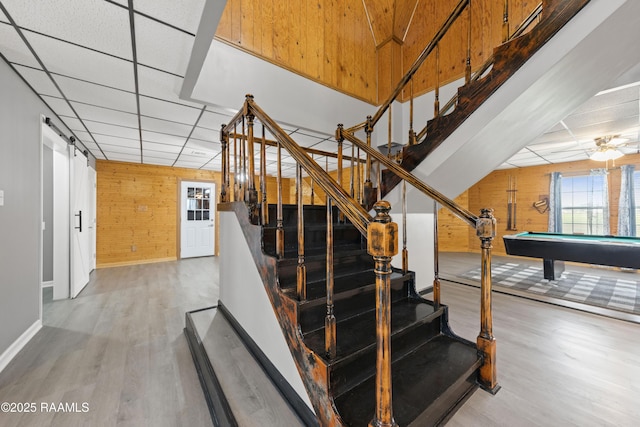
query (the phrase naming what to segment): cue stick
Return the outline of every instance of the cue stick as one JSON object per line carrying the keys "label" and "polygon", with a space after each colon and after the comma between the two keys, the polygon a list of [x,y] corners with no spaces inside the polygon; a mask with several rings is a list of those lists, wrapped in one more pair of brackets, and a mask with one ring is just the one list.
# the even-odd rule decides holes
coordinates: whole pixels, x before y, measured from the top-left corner
{"label": "cue stick", "polygon": [[508,178],[508,187],[507,194],[508,192],[507,209],[508,207],[507,214],[507,230],[511,230],[512,228],[512,216],[511,218],[512,210],[512,204],[511,183],[511,175],[509,175]]}
{"label": "cue stick", "polygon": [[516,203],[517,196],[516,183],[517,177],[514,176],[513,180],[512,201],[513,214],[512,215],[512,222],[513,230],[517,230],[516,219],[517,205],[517,201]]}

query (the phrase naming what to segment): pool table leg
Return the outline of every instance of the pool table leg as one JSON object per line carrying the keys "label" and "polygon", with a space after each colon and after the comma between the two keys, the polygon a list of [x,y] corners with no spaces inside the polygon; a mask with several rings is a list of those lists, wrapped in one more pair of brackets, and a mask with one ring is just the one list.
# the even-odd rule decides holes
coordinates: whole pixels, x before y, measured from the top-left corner
{"label": "pool table leg", "polygon": [[564,270],[564,261],[560,261],[551,259],[543,259],[543,268],[544,278],[548,280],[555,280],[560,277]]}

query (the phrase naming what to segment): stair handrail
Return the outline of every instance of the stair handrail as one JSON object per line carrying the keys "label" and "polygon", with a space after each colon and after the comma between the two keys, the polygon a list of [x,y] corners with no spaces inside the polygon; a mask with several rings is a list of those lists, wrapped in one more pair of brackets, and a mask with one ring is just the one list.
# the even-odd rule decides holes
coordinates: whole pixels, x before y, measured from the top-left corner
{"label": "stair handrail", "polygon": [[472,227],[475,228],[478,222],[478,216],[465,209],[457,204],[452,200],[422,181],[410,172],[401,167],[400,165],[377,150],[371,147],[351,133],[343,129],[343,125],[339,124],[337,132],[345,139],[352,143],[379,162],[383,164],[384,166],[414,187],[440,204],[449,210]]}
{"label": "stair handrail", "polygon": [[[441,27],[436,34],[420,53],[411,66],[382,105],[378,109],[368,122],[371,126],[375,126],[392,103],[397,97],[421,66],[445,35],[449,29],[462,13],[469,4],[471,0],[460,0],[455,8]],[[361,128],[367,123],[362,123],[346,130],[350,132]]]}
{"label": "stair handrail", "polygon": [[[543,4],[541,1],[536,8],[521,22],[511,35],[508,36],[506,41],[510,41],[521,36],[542,13],[543,9]],[[480,79],[493,63],[495,58],[491,55],[482,65],[481,67],[472,74],[471,81],[474,82]],[[437,115],[441,115],[447,112],[456,105],[458,98],[458,93],[456,92],[450,99],[437,113]],[[416,135],[417,142],[421,140],[426,136],[427,130],[427,125]]]}
{"label": "stair handrail", "polygon": [[366,236],[368,225],[373,221],[373,217],[353,198],[301,147],[269,116],[257,105],[251,95],[247,95],[246,106],[248,112],[252,113],[260,120],[276,139],[305,170],[313,180],[316,183],[329,195],[337,206],[361,233]]}
{"label": "stair handrail", "polygon": [[[496,350],[496,341],[493,334],[491,262],[491,256],[492,242],[496,234],[496,220],[491,209],[481,209],[481,215],[477,216],[460,206],[450,199],[434,189],[388,157],[374,149],[354,135],[344,130],[340,123],[336,132],[336,137],[345,139],[375,159],[405,181],[447,209],[474,228],[481,244],[481,295],[480,308],[481,326],[477,341],[478,350],[483,356],[483,363],[480,369],[479,380],[481,386],[492,393],[496,393],[500,387],[497,383],[497,375],[495,362]],[[436,276],[434,282],[434,303],[437,308],[440,304],[440,295],[439,282],[436,270]],[[403,185],[403,227],[404,225],[405,197]],[[405,263],[407,262],[403,252],[403,269],[406,269]]]}

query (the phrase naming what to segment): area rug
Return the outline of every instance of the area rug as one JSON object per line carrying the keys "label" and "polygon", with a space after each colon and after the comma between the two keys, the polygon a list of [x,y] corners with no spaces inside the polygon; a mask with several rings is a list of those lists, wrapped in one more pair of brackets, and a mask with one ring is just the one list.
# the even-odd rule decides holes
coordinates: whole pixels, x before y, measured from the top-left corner
{"label": "area rug", "polygon": [[[607,277],[567,270],[563,272],[560,278],[550,281],[543,278],[543,267],[507,263],[493,262],[492,267],[492,282],[493,286],[519,290],[524,292],[572,301],[604,308],[638,314],[640,314],[640,281],[634,280],[637,276],[631,273],[629,280]],[[478,267],[458,276],[480,282],[480,268]]]}

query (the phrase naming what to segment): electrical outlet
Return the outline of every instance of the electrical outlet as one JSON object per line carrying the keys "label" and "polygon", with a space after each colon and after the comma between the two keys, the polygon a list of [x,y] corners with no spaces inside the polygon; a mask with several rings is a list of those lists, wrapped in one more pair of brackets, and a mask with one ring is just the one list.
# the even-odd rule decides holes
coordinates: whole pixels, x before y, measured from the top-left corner
{"label": "electrical outlet", "polygon": [[131,247],[131,251],[134,252],[138,251],[137,250],[137,246],[136,245],[132,245]]}

